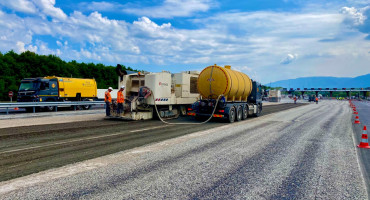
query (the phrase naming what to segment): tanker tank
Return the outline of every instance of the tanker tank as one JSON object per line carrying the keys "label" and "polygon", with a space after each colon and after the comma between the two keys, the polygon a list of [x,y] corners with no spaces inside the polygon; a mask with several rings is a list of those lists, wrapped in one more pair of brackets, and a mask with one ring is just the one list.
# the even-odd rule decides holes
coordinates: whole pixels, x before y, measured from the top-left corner
{"label": "tanker tank", "polygon": [[250,78],[245,74],[231,69],[231,66],[219,67],[216,64],[205,68],[200,74],[198,78],[198,90],[201,95],[204,99],[217,99],[219,95],[224,95],[227,102],[228,101],[246,101],[252,90],[252,82]]}

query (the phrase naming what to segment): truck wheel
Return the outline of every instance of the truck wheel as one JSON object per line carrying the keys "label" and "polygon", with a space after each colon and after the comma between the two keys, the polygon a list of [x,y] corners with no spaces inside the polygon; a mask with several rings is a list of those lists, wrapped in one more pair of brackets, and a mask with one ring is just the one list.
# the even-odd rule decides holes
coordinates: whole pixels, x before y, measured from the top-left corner
{"label": "truck wheel", "polygon": [[229,112],[229,118],[228,116],[229,123],[233,123],[235,120],[235,109],[236,108],[232,107]]}
{"label": "truck wheel", "polygon": [[[44,107],[45,111],[54,111],[55,107],[53,106],[46,106]],[[54,102],[52,100],[48,100],[45,102]]]}
{"label": "truck wheel", "polygon": [[258,105],[257,109],[257,113],[256,113],[252,116],[256,117],[259,117],[262,111],[261,105]]}
{"label": "truck wheel", "polygon": [[243,108],[243,113],[242,120],[243,120],[247,119],[248,115],[248,109],[246,104]]}
{"label": "truck wheel", "polygon": [[[79,105],[79,110],[83,110],[81,109],[85,110],[88,110],[93,106],[89,105],[81,105],[80,107]],[[81,101],[88,101],[90,100],[86,98]]]}
{"label": "truck wheel", "polygon": [[236,117],[236,121],[241,121],[242,119],[242,113],[243,115],[242,111],[243,113],[242,106],[239,106],[237,110]]}
{"label": "truck wheel", "polygon": [[54,109],[54,106],[46,106],[45,109],[47,111],[54,111],[55,107]]}

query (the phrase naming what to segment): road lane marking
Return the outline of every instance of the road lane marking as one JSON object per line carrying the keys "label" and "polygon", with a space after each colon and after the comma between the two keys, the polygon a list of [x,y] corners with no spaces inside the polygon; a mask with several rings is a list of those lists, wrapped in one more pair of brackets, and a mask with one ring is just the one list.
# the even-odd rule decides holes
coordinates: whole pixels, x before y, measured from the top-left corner
{"label": "road lane marking", "polygon": [[166,126],[162,126],[152,127],[144,129],[134,130],[130,131],[130,133],[139,132],[143,131],[156,129],[169,126],[170,125],[164,125]]}

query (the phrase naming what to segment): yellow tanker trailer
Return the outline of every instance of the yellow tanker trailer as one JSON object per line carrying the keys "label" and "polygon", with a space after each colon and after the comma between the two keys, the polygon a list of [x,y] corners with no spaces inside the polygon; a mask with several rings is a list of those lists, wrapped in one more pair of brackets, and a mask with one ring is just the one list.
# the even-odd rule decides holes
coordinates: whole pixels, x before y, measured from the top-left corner
{"label": "yellow tanker trailer", "polygon": [[[95,79],[70,78],[51,76],[46,77],[32,78],[27,78],[22,80],[19,89],[17,99],[18,102],[49,102],[72,101],[91,101],[97,99],[97,85]],[[46,106],[45,109],[51,111],[56,108],[53,106]],[[89,109],[92,105],[83,105],[82,108],[85,109]],[[28,110],[31,111],[32,107],[29,107]]]}
{"label": "yellow tanker trailer", "polygon": [[188,115],[197,116],[208,116],[212,115],[215,117],[226,118],[230,122],[238,121],[246,119],[249,116],[259,116],[262,110],[262,95],[261,86],[258,82],[251,80],[246,74],[231,69],[231,66],[219,67],[221,66],[214,65],[207,67],[199,74],[197,83],[198,91],[203,98],[192,105],[192,111],[188,112]]}

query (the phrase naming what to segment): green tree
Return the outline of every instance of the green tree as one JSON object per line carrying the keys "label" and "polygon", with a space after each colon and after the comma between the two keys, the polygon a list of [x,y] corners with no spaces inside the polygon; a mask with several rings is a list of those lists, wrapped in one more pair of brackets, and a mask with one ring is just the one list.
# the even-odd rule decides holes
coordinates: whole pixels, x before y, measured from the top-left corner
{"label": "green tree", "polygon": [[[82,78],[93,78],[97,81],[98,88],[114,87],[118,85],[118,79],[114,66],[106,66],[100,63],[99,64],[89,63],[79,63],[74,60],[67,62],[64,61],[55,55],[39,55],[33,52],[28,51],[18,54],[13,51],[10,51],[4,54],[0,52],[0,100],[9,100],[8,95],[8,91],[14,91],[15,95],[14,99],[18,90],[21,80],[25,78],[38,77],[52,76]],[[138,71],[126,66],[122,65],[124,70]]]}

